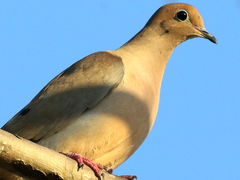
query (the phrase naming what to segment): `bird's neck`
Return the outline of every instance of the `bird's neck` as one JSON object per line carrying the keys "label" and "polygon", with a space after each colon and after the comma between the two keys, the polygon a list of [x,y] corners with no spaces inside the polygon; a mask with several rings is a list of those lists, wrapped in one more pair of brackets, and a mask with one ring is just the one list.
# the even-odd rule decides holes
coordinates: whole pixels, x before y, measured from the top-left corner
{"label": "bird's neck", "polygon": [[147,82],[152,83],[156,85],[154,88],[159,92],[161,85],[162,80],[166,65],[174,49],[178,44],[171,35],[171,34],[160,28],[152,26],[153,27],[146,27],[133,37],[133,38],[118,49],[113,52],[121,57],[125,66],[125,70],[127,71],[129,67],[134,70],[135,76],[141,77],[143,79]]}
{"label": "bird's neck", "polygon": [[142,30],[138,33],[130,40],[118,49],[115,51],[119,52],[123,52],[138,57],[138,61],[148,61],[148,63],[152,63],[156,66],[160,66],[165,65],[167,64],[172,52],[177,45],[177,43],[173,43],[173,40],[169,34],[163,30],[162,31],[156,30],[157,29],[147,27]]}
{"label": "bird's neck", "polygon": [[155,27],[145,27],[129,41],[119,48],[115,52],[123,58],[124,63],[130,65],[139,69],[144,69],[144,71],[149,73],[160,82],[162,81],[162,76],[165,70],[166,65],[174,49],[179,43],[174,43],[173,39],[170,34],[166,32],[162,29]]}

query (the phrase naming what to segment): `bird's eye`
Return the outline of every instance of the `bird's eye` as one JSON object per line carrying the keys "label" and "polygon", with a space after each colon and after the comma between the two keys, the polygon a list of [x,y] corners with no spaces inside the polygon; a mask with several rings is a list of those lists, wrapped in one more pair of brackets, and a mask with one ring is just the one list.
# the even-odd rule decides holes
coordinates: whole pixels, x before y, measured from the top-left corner
{"label": "bird's eye", "polygon": [[188,19],[188,15],[187,11],[184,10],[180,10],[176,13],[175,18],[180,21],[184,21]]}

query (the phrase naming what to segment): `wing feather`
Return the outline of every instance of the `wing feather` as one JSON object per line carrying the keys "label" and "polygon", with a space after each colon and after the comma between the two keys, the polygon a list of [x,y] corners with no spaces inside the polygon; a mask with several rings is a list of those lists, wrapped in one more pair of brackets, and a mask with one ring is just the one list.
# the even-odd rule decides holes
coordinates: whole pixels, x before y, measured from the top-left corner
{"label": "wing feather", "polygon": [[122,80],[124,73],[124,67],[121,58],[108,52],[99,52],[90,55],[75,63],[61,73],[46,85],[29,104],[18,113],[8,122],[2,127],[2,129],[34,141],[37,141],[45,137],[56,133],[67,126],[88,109],[92,108],[97,104],[117,86]]}

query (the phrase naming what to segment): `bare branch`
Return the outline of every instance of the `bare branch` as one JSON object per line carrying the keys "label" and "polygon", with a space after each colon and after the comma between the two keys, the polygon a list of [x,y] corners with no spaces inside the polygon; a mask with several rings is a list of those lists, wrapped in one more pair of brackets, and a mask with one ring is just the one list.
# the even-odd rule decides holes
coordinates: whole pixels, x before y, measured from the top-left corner
{"label": "bare branch", "polygon": [[[20,178],[18,179],[45,180],[97,180],[97,178],[90,168],[86,166],[78,170],[77,163],[73,160],[59,153],[37,144],[31,142],[22,138],[17,137],[5,131],[0,130],[0,180],[12,180],[17,179],[15,175],[10,178],[4,177],[3,178],[4,174],[9,174],[10,171],[17,175],[25,178]],[[104,172],[104,180],[122,180],[124,179]]]}

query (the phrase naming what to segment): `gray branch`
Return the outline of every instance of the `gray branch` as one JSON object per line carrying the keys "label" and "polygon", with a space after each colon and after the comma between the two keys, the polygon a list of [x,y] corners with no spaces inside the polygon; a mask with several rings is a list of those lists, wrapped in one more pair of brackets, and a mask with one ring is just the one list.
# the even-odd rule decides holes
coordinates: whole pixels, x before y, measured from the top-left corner
{"label": "gray branch", "polygon": [[[0,180],[98,180],[98,179],[90,168],[86,166],[84,166],[78,170],[78,165],[75,161],[57,152],[24,139],[13,135],[7,132],[0,129]],[[124,179],[110,174],[104,171],[103,179],[106,180],[124,180]]]}

